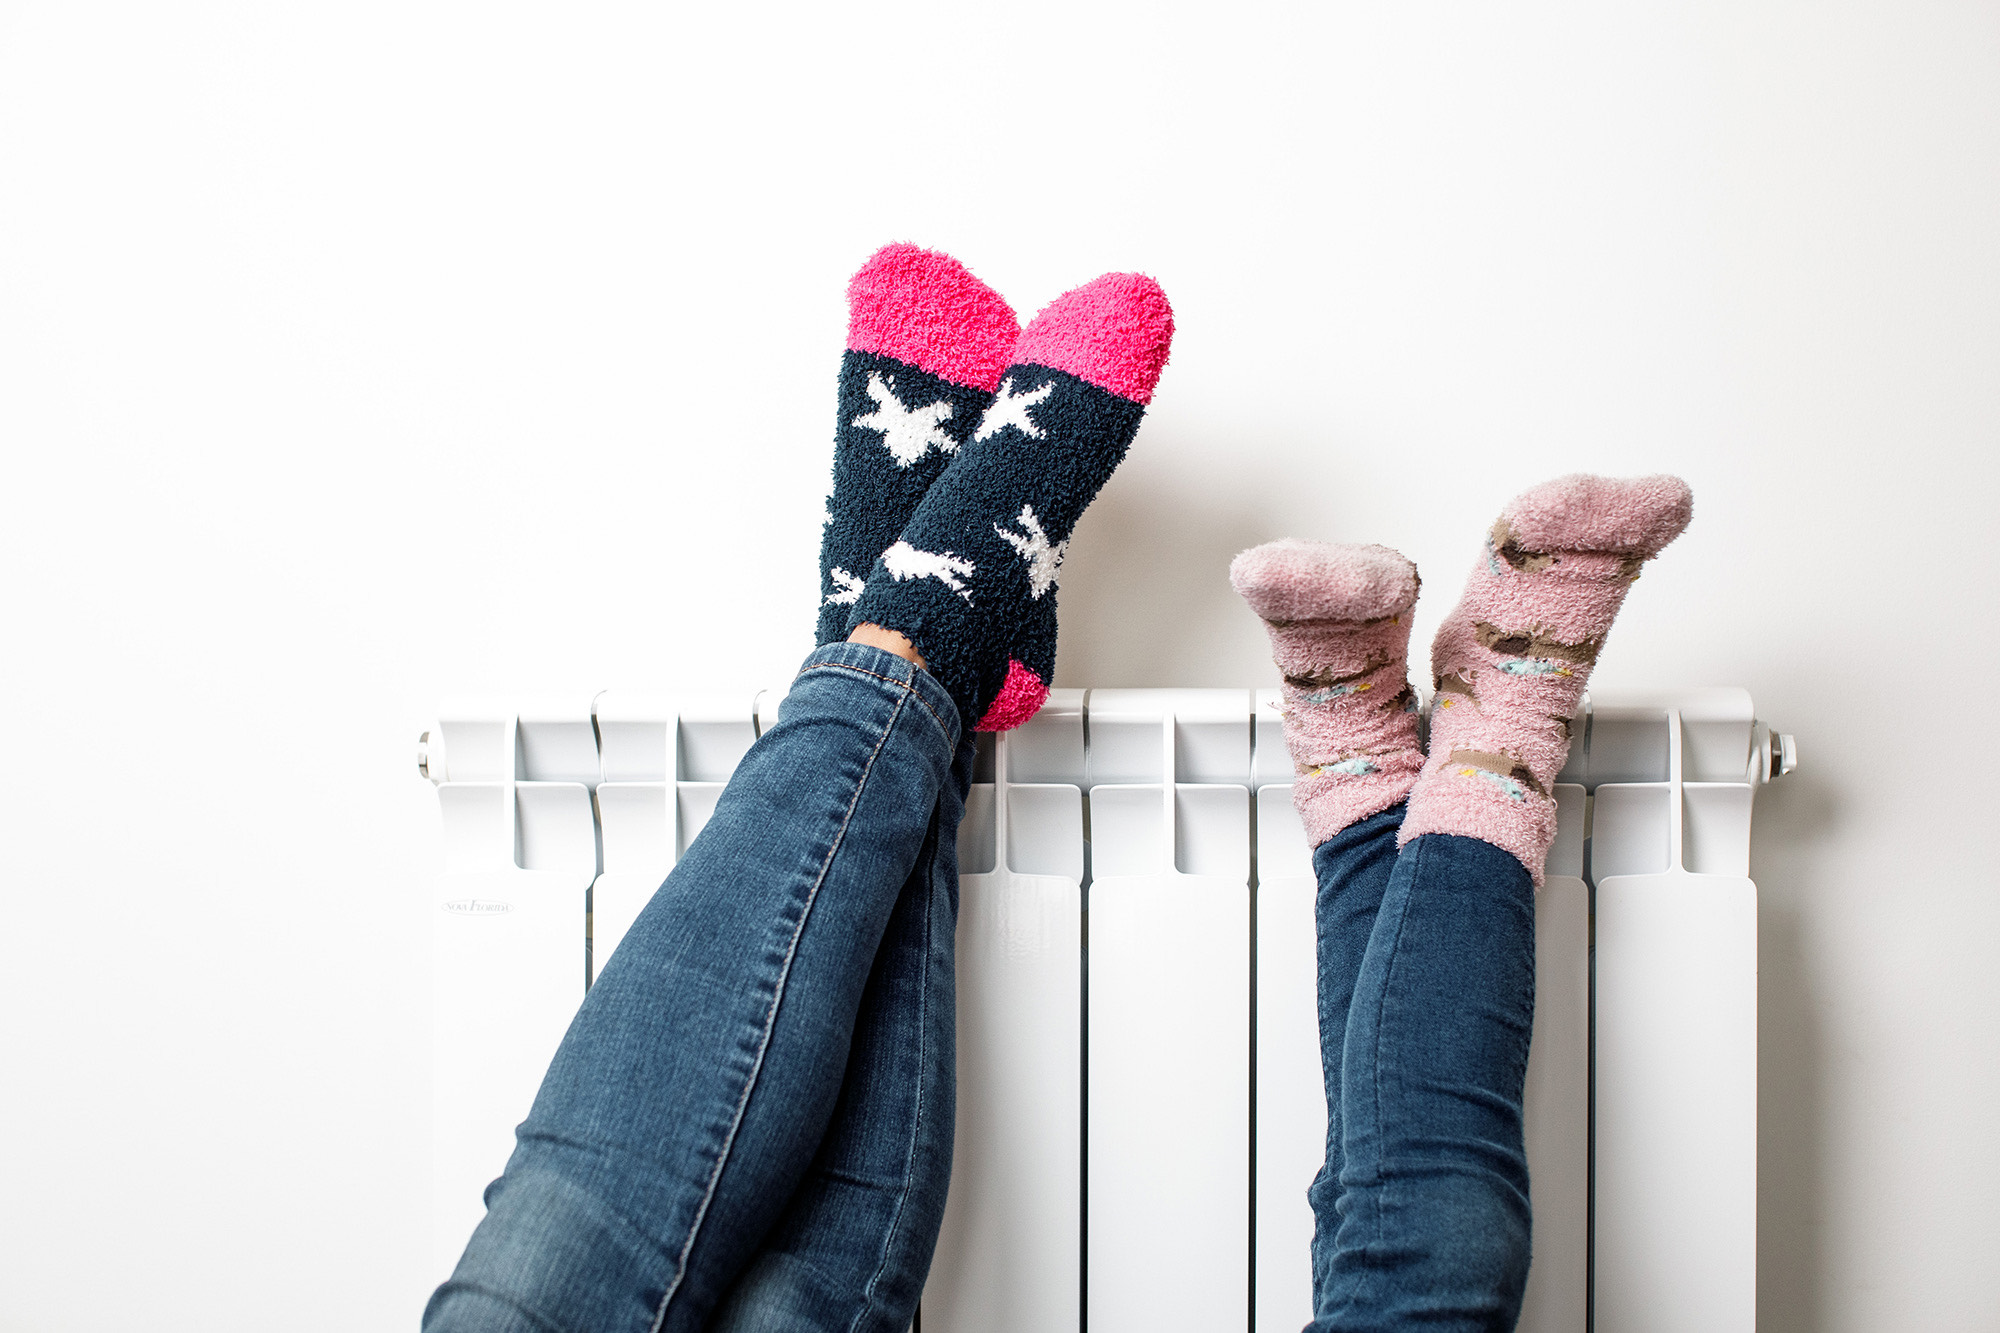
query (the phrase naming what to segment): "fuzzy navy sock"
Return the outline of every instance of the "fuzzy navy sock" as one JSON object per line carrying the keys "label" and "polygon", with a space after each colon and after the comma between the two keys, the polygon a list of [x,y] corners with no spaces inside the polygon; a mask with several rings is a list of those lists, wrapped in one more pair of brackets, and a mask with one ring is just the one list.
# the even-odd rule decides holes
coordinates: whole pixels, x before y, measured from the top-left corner
{"label": "fuzzy navy sock", "polygon": [[1171,309],[1158,284],[1138,274],[1110,274],[1058,298],[1029,324],[976,430],[872,568],[846,625],[875,624],[908,636],[970,723],[982,730],[1005,730],[1031,718],[1047,695],[1056,649],[1055,582],[1076,522],[1125,454],[1168,354],[1173,329]]}
{"label": "fuzzy navy sock", "polygon": [[832,496],[828,499],[821,557],[822,590],[816,642],[821,644],[846,638],[848,615],[875,560],[894,542],[924,496],[979,423],[1019,336],[1017,317],[1005,301],[948,255],[895,243],[876,252],[849,282],[849,341],[841,368]]}

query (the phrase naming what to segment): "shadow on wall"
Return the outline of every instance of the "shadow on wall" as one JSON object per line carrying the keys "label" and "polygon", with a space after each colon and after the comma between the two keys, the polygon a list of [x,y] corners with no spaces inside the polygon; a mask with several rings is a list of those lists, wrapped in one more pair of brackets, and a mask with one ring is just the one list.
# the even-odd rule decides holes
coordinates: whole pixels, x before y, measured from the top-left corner
{"label": "shadow on wall", "polygon": [[1838,813],[1836,795],[1827,775],[1808,766],[1759,793],[1751,870],[1759,895],[1758,1325],[1764,1333],[1808,1333],[1822,1327],[1820,1285],[1826,1154],[1824,1115],[1826,1054],[1822,1010],[1808,966],[1805,931],[1816,874],[1816,848],[1829,844]]}
{"label": "shadow on wall", "polygon": [[1268,508],[1250,495],[1220,495],[1199,489],[1201,480],[1162,468],[1147,472],[1131,469],[1116,475],[1079,524],[1072,557],[1065,562],[1060,590],[1058,686],[1239,687],[1277,683],[1260,625],[1228,585],[1228,562],[1240,551],[1272,537]]}

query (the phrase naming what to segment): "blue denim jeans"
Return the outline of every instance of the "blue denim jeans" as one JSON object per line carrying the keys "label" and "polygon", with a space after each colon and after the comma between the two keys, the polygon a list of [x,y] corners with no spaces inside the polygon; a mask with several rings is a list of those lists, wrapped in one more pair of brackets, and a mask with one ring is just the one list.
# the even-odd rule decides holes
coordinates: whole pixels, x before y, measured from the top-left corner
{"label": "blue denim jeans", "polygon": [[807,659],[776,724],[743,758],[708,823],[618,947],[568,1029],[467,1250],[424,1314],[428,1333],[630,1333],[792,1330],[903,1333],[915,1311],[942,1220],[954,1125],[954,940],[957,903],[956,836],[974,755],[953,702],[936,680],[899,657],[861,644],[822,646]]}
{"label": "blue denim jeans", "polygon": [[1507,1333],[1518,1318],[1529,1264],[1530,1213],[1521,1106],[1534,1003],[1534,893],[1530,875],[1514,856],[1484,841],[1449,835],[1424,835],[1399,851],[1395,841],[1405,808],[1400,805],[1344,830],[1315,850],[1322,1061],[1330,1111],[1326,1163],[1308,1191],[1316,1222],[1312,1253],[1315,1316],[1310,1333],[1416,1328],[1443,1333]]}

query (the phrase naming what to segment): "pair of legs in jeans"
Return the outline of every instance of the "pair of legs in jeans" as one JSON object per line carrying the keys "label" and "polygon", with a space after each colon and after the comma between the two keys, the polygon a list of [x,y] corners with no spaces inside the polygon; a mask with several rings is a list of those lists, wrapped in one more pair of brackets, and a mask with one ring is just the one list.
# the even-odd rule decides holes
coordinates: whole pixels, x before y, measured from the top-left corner
{"label": "pair of legs in jeans", "polygon": [[[743,758],[707,825],[612,955],[565,1036],[467,1250],[424,1314],[429,1333],[904,1330],[914,1314],[942,1219],[954,1133],[956,836],[973,764],[966,724],[999,730],[1033,716],[1054,666],[1054,582],[1077,519],[1126,450],[1167,355],[1172,314],[1149,279],[1113,274],[1066,294],[1020,331],[1006,305],[945,255],[888,246],[855,276],[823,569],[821,644],[807,660],[773,726]],[[1428,758],[1419,743],[1405,660],[1415,569],[1383,550],[1280,543],[1239,556],[1231,577],[1270,629],[1287,690],[1286,734],[1319,879],[1320,1016],[1331,1115],[1327,1167],[1313,1184],[1316,1329],[1509,1329],[1526,1279],[1529,1210],[1519,1111],[1533,1003],[1533,892],[1555,823],[1549,792],[1583,680],[1637,565],[1679,529],[1661,503],[1594,478],[1570,479],[1515,501],[1432,654],[1440,691]]]}
{"label": "pair of legs in jeans", "polygon": [[1316,849],[1320,1024],[1329,1116],[1326,1163],[1308,1191],[1316,1221],[1312,1255],[1316,1331],[1397,1328],[1511,1330],[1520,1307],[1528,1269],[1530,1208],[1521,1114],[1534,1000],[1534,891],[1531,876],[1515,857],[1485,841],[1447,834],[1427,834],[1397,848],[1402,804],[1348,826]]}
{"label": "pair of legs in jeans", "polygon": [[811,1330],[902,1332],[914,1315],[942,1219],[954,1130],[956,835],[973,765],[969,730],[1019,726],[1045,700],[1056,648],[1055,583],[1076,521],[1126,452],[1169,353],[1173,315],[1158,285],[1138,274],[1109,274],[1057,298],[1023,330],[1007,303],[948,256],[895,244],[877,252],[851,281],[831,498],[822,548],[819,639],[769,731],[744,756],[705,828],[613,953],[566,1034],[465,1254],[425,1311],[430,1333],[616,1333]]}
{"label": "pair of legs in jeans", "polygon": [[1557,826],[1553,783],[1567,756],[1571,721],[1615,615],[1641,566],[1683,530],[1692,514],[1687,486],[1671,476],[1621,480],[1573,475],[1515,497],[1491,531],[1459,601],[1432,641],[1433,710],[1426,744],[1409,678],[1408,645],[1420,580],[1412,563],[1388,548],[1281,540],[1240,554],[1231,565],[1231,582],[1265,623],[1283,679],[1285,739],[1297,772],[1293,796],[1315,853],[1319,1016],[1329,1124],[1325,1165],[1312,1184],[1315,1333],[1404,1328],[1501,1331],[1513,1328],[1525,1290],[1530,1253],[1530,1206],[1521,1109],[1534,1007],[1534,899]]}
{"label": "pair of legs in jeans", "polygon": [[646,1330],[902,1330],[910,1326],[942,1218],[954,1129],[953,944],[957,903],[956,832],[973,761],[954,703],[930,674],[880,648],[841,642],[814,651],[795,682],[778,722],[743,758],[708,823],[610,958],[563,1041],[470,1245],[426,1313],[425,1329],[498,1333],[642,1333]]}

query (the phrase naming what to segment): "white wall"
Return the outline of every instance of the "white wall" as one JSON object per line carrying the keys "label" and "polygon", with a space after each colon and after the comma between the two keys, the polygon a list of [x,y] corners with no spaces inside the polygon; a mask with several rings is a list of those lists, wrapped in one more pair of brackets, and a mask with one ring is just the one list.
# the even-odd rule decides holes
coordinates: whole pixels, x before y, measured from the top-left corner
{"label": "white wall", "polygon": [[1126,7],[1024,3],[946,18],[927,5],[770,8],[374,3],[107,5],[69,0],[0,10],[0,1033],[0,1329],[232,1329],[407,1328],[420,1304],[427,1086],[424,882],[437,857],[433,795],[412,769],[412,740],[445,692],[780,682],[808,645],[845,277],[876,244],[899,237],[951,249],[1027,312],[1105,268],[1144,268],[1168,287],[1182,331],[1146,430],[1079,533],[1065,579],[1062,684],[1269,682],[1261,632],[1223,581],[1231,552],[1281,533],[1395,543],[1429,575],[1425,640],[1503,500],[1567,469],[1680,471],[1697,491],[1697,524],[1639,585],[1601,670],[1605,684],[1742,683],[1803,746],[1805,769],[1761,796],[1755,874],[1763,888],[1761,1314],[1767,1330],[1991,1330],[2000,1219],[1991,712],[2000,586],[1989,541],[2000,478],[2000,11],[1979,2]]}

